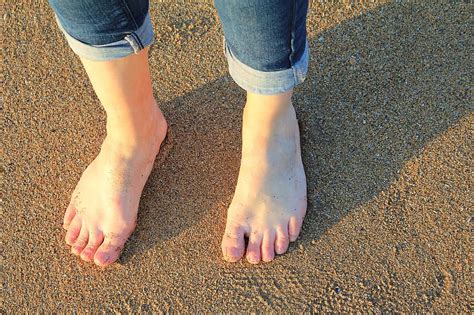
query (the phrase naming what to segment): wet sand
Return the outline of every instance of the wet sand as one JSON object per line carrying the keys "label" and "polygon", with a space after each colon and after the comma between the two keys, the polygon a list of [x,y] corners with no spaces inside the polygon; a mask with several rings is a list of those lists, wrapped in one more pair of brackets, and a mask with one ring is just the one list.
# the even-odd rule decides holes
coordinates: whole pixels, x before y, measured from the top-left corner
{"label": "wet sand", "polygon": [[225,213],[236,183],[240,154],[240,126],[244,92],[230,80],[222,50],[222,32],[212,3],[189,4],[153,3],[151,8],[157,40],[150,54],[155,94],[170,124],[169,135],[146,186],[139,210],[138,227],[127,244],[120,261],[104,271],[71,255],[63,240],[62,217],[71,193],[83,170],[97,153],[104,134],[105,117],[77,57],[69,49],[54,22],[51,10],[43,1],[7,1],[3,21],[3,68],[2,135],[3,161],[1,201],[2,217],[2,313],[63,312],[276,312],[280,313],[370,311],[469,313],[473,311],[472,272],[472,253],[469,249],[472,226],[472,149],[474,116],[470,89],[469,7],[463,4],[379,3],[363,6],[312,3],[308,23],[312,60],[308,80],[296,90],[295,102],[301,127],[304,163],[307,171],[309,207],[300,238],[290,246],[289,253],[268,264],[251,265],[244,262],[230,264],[221,260],[220,241],[225,225]]}

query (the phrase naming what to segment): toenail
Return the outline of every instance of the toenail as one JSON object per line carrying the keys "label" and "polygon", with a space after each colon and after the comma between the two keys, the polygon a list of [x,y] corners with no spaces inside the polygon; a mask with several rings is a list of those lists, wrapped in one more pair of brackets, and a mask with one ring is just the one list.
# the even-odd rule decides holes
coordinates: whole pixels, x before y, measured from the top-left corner
{"label": "toenail", "polygon": [[230,248],[229,250],[230,254],[228,255],[235,257],[239,256],[240,250],[241,249],[235,248]]}
{"label": "toenail", "polygon": [[84,249],[81,254],[81,256],[88,257],[91,255],[91,250],[89,249]]}
{"label": "toenail", "polygon": [[286,246],[284,245],[279,245],[278,247],[277,245],[276,252],[278,254],[284,254],[282,253],[286,252]]}
{"label": "toenail", "polygon": [[239,257],[232,255],[227,255],[225,256],[225,260],[226,260],[230,262],[236,262],[239,258]]}
{"label": "toenail", "polygon": [[238,254],[238,250],[234,248],[229,248],[225,255],[226,260],[228,260],[234,262],[238,260],[239,260],[240,256]]}
{"label": "toenail", "polygon": [[97,259],[96,263],[98,263],[100,265],[106,265],[108,262],[110,258],[110,255],[106,255],[103,259]]}

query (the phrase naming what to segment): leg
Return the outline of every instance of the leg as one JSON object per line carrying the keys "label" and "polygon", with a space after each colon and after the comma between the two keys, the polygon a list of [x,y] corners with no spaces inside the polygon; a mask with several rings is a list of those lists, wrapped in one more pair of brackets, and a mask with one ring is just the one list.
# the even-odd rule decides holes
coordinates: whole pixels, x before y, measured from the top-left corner
{"label": "leg", "polygon": [[[148,67],[148,48],[142,49],[133,54],[133,47],[119,47],[129,42],[119,38],[119,42],[115,42],[120,51],[101,51],[96,53],[97,46],[84,47],[80,45],[73,48],[78,52],[86,52],[88,57],[98,56],[97,60],[91,60],[80,55],[82,62],[96,93],[107,113],[107,133],[98,155],[86,169],[75,189],[64,217],[64,227],[67,231],[66,236],[66,243],[71,246],[71,251],[86,261],[92,261],[101,266],[109,265],[117,259],[125,242],[135,227],[139,201],[142,190],[151,171],[155,157],[166,134],[167,124],[153,97],[151,79]],[[56,12],[67,16],[62,8],[55,7]],[[88,39],[80,39],[84,43]]]}
{"label": "leg", "polygon": [[[301,157],[298,125],[291,99],[294,86],[303,80],[307,65],[307,53],[305,26],[307,1],[266,1],[269,3],[250,4],[237,1],[224,0],[215,2],[223,25],[226,38],[226,46],[230,72],[235,81],[247,91],[247,100],[243,115],[242,141],[243,140],[241,165],[235,194],[228,211],[226,228],[222,243],[222,250],[225,259],[232,262],[239,260],[244,254],[249,262],[272,261],[275,255],[285,253],[290,241],[294,241],[299,234],[306,209],[306,180]],[[244,237],[248,237],[248,245],[246,249]]]}

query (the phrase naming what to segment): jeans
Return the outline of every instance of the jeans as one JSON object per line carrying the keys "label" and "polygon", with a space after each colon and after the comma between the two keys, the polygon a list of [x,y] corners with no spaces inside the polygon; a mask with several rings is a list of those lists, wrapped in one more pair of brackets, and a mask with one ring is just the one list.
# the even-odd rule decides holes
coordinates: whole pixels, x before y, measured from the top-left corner
{"label": "jeans", "polygon": [[[259,94],[277,94],[289,91],[305,79],[309,61],[309,48],[306,36],[306,17],[308,6],[308,0],[215,0],[215,4],[224,32],[225,53],[229,67],[229,72],[236,83],[247,91]],[[54,11],[59,27],[63,32],[69,45],[76,54],[87,59],[102,61],[125,57],[131,54],[140,52],[144,48],[152,44],[154,39],[153,28],[149,14],[149,0],[48,0]]]}

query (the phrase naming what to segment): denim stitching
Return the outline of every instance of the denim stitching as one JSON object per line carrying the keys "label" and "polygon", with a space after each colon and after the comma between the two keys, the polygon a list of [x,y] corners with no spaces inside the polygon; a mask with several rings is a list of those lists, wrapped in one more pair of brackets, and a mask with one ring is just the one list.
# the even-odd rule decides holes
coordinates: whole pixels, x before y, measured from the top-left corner
{"label": "denim stitching", "polygon": [[129,35],[125,36],[124,40],[126,40],[129,44],[133,50],[136,55],[141,49],[140,45],[138,43],[133,35],[133,33],[132,33]]}
{"label": "denim stitching", "polygon": [[140,50],[144,48],[144,46],[138,35],[137,36],[136,32],[134,32],[129,35],[132,35],[134,37],[140,48]]}
{"label": "denim stitching", "polygon": [[[239,65],[240,61],[233,55],[230,48],[226,42],[225,47],[226,56],[228,60],[229,68],[230,73],[235,82],[245,90],[260,94],[277,94],[282,93],[294,88],[295,84],[295,73],[296,67],[289,68],[284,70],[278,71],[275,73],[279,73],[279,78],[283,78],[280,76],[286,76],[281,72],[287,72],[289,76],[294,79],[292,83],[288,82],[288,85],[276,87],[273,86],[255,87],[253,82],[246,80],[247,75],[256,77],[256,79],[261,79],[263,78],[258,75],[263,72],[256,70],[252,69],[248,71],[245,67],[247,67],[242,63],[243,68]],[[231,65],[233,64],[236,66],[235,69],[238,73],[232,72]],[[264,72],[266,74],[268,74],[272,72]],[[243,72],[244,76],[241,76]],[[265,76],[263,79],[265,82]],[[285,83],[287,81],[284,79]]]}
{"label": "denim stitching", "polygon": [[[133,49],[135,54],[136,54],[141,50],[144,48],[143,44],[140,39],[136,34],[135,32],[132,32],[124,38],[130,44]],[[139,29],[138,25],[129,7],[125,0],[122,0],[121,3],[123,8],[127,13],[129,18],[133,23],[135,27],[135,31]]]}

